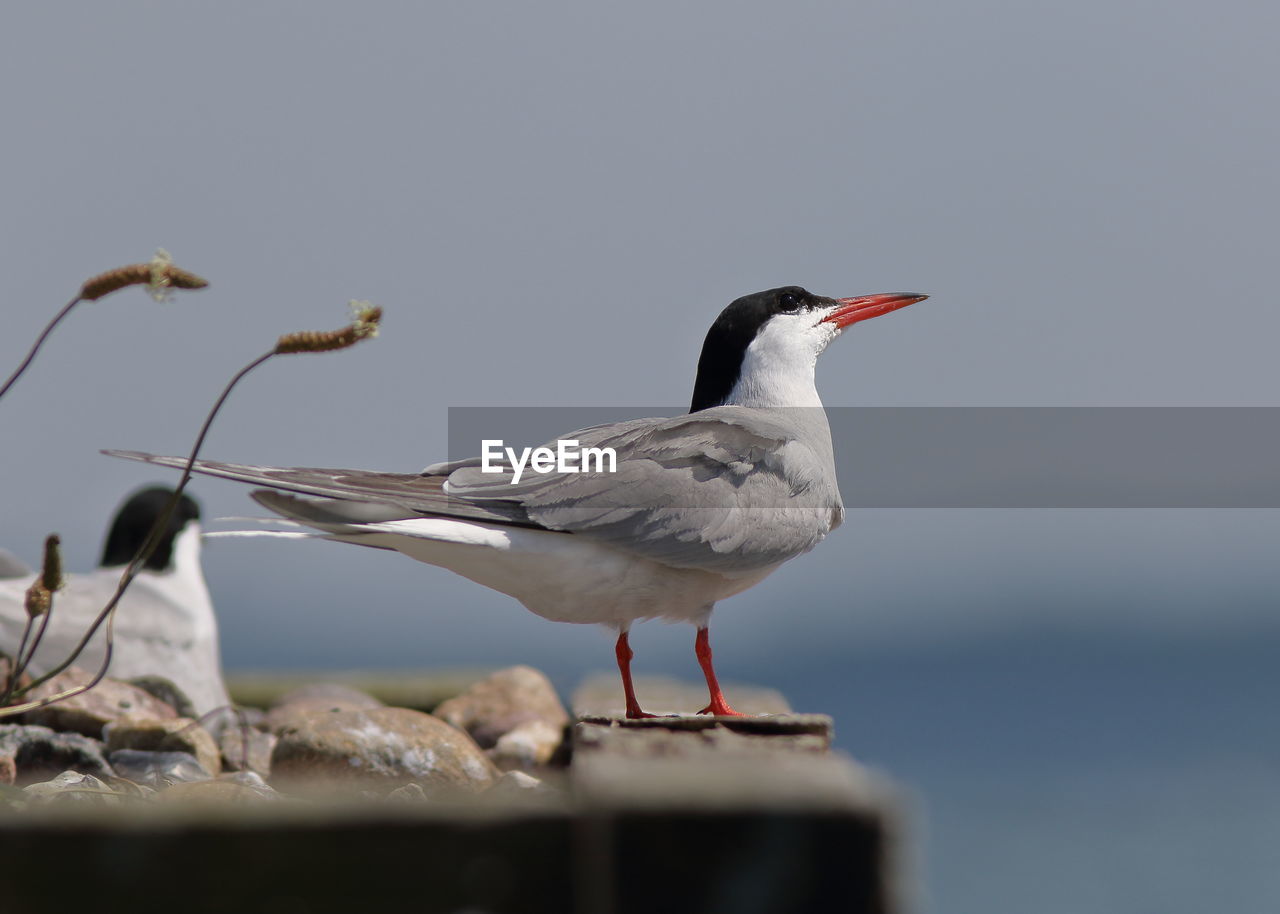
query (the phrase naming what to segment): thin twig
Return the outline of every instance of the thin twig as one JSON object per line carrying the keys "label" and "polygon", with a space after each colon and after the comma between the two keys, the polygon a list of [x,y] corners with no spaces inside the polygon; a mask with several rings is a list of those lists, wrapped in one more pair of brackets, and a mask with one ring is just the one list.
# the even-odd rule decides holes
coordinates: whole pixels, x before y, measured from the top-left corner
{"label": "thin twig", "polygon": [[69,301],[47,325],[37,339],[18,368],[13,372],[0,389],[0,397],[3,397],[33,361],[40,348],[59,322],[63,320],[78,303],[85,299],[80,295],[78,295]]}

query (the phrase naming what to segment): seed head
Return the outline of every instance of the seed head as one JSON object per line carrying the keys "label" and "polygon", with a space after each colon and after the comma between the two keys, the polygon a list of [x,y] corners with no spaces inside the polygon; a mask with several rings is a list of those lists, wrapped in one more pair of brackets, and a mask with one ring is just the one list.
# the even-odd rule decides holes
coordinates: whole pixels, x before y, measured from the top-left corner
{"label": "seed head", "polygon": [[275,348],[275,354],[334,351],[347,348],[364,339],[376,337],[382,314],[382,308],[365,301],[354,301],[350,302],[353,313],[352,323],[340,329],[331,331],[305,331],[288,334],[280,337]]}
{"label": "seed head", "polygon": [[173,288],[188,289],[199,289],[207,286],[208,282],[201,277],[173,265],[169,254],[160,248],[150,263],[123,266],[92,277],[83,284],[80,299],[92,301],[131,285],[146,285],[152,297],[159,301],[167,300]]}

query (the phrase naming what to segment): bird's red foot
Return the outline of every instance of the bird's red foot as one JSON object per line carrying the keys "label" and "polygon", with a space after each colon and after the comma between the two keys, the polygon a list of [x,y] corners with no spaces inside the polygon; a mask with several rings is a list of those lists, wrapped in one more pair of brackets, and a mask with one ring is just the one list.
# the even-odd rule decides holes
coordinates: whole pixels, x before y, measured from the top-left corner
{"label": "bird's red foot", "polygon": [[749,716],[735,710],[722,699],[714,700],[708,705],[696,713],[701,714],[710,714],[718,716]]}
{"label": "bird's red foot", "polygon": [[626,719],[652,719],[661,716],[645,712],[638,707],[635,708],[628,708],[625,715]]}

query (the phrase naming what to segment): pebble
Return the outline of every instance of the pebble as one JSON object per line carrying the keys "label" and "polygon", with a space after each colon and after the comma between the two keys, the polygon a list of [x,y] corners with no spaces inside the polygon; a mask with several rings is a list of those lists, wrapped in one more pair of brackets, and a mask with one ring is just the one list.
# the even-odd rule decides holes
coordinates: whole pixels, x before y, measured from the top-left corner
{"label": "pebble", "polygon": [[527,666],[515,666],[498,671],[438,706],[434,715],[468,732],[480,746],[488,750],[491,758],[501,768],[528,768],[548,764],[563,741],[569,716],[548,678],[542,672]]}
{"label": "pebble", "polygon": [[505,771],[520,769],[533,769],[549,764],[565,740],[565,727],[551,725],[545,721],[535,720],[520,725],[504,734],[491,749],[485,751],[497,767]]}
{"label": "pebble", "polygon": [[35,802],[44,803],[101,803],[116,804],[121,801],[121,797],[101,780],[93,775],[83,774],[73,770],[66,770],[51,780],[31,784],[24,788],[24,792]]}
{"label": "pebble", "polygon": [[[154,719],[176,718],[177,714],[172,707],[139,688],[111,678],[105,678],[87,691],[26,713],[23,722],[46,726],[59,731],[74,731],[93,738],[100,738],[104,725],[131,713]],[[27,693],[27,700],[45,698],[91,681],[95,673],[73,666]]]}
{"label": "pebble", "polygon": [[154,751],[134,749],[119,749],[110,753],[109,758],[118,775],[136,783],[159,790],[175,784],[210,780],[212,774],[200,764],[196,757],[187,752],[169,751]]}
{"label": "pebble", "polygon": [[266,726],[269,731],[275,732],[290,724],[295,716],[317,712],[355,711],[384,707],[382,702],[362,691],[336,683],[321,683],[307,684],[288,692],[275,701],[266,716]]}
{"label": "pebble", "polygon": [[14,780],[8,783],[27,784],[51,777],[56,773],[71,769],[100,777],[110,776],[114,773],[105,756],[101,742],[76,733],[57,733],[48,727],[38,725],[0,724],[0,757],[13,763]]}
{"label": "pebble", "polygon": [[256,787],[227,780],[207,780],[176,784],[163,792],[159,797],[165,802],[185,802],[206,805],[241,805],[259,802],[273,795],[274,791],[269,794]]}
{"label": "pebble", "polygon": [[296,716],[281,732],[271,762],[273,782],[331,780],[397,786],[416,781],[429,793],[439,789],[483,790],[498,776],[494,766],[467,734],[430,715],[409,709],[381,707],[364,710],[314,713]]}
{"label": "pebble", "polygon": [[429,800],[421,785],[413,782],[391,790],[387,795],[385,799],[392,802],[423,803]]}
{"label": "pebble", "polygon": [[272,756],[278,737],[271,733],[263,732],[247,725],[242,726],[233,720],[222,729],[219,740],[223,770],[255,772],[263,777],[269,776]]}
{"label": "pebble", "polygon": [[533,793],[540,794],[551,793],[550,789],[539,779],[522,771],[507,771],[493,785],[488,792],[488,796],[524,796]]}
{"label": "pebble", "polygon": [[157,675],[147,675],[127,679],[127,683],[141,689],[174,709],[178,716],[188,718],[196,718],[200,717],[194,704],[184,691],[170,679]]}
{"label": "pebble", "polygon": [[221,750],[210,734],[194,720],[186,718],[176,718],[161,720],[149,719],[136,715],[127,715],[105,726],[103,735],[108,753],[123,749],[189,753],[196,758],[201,766],[212,776],[221,772]]}

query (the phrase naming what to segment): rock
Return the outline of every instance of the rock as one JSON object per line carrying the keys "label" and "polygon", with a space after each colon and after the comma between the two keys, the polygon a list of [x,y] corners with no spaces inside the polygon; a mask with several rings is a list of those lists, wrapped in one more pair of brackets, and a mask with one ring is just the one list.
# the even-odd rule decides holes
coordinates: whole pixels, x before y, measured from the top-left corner
{"label": "rock", "polygon": [[225,781],[255,790],[265,798],[275,798],[280,795],[271,787],[265,781],[260,775],[252,771],[239,771],[220,775],[216,780]]}
{"label": "rock", "polygon": [[127,715],[105,726],[103,735],[108,753],[121,749],[129,749],[164,752],[180,752],[192,754],[211,776],[221,772],[221,750],[211,735],[193,720],[184,718],[161,720],[148,719],[135,715]]}
{"label": "rock", "polygon": [[192,754],[185,752],[153,751],[133,749],[119,749],[110,753],[109,758],[118,775],[138,784],[161,790],[175,784],[209,780],[212,776]]}
{"label": "rock", "polygon": [[223,768],[230,771],[247,771],[256,772],[264,777],[269,776],[270,772],[271,757],[278,739],[274,734],[263,732],[247,725],[241,727],[233,720],[223,728],[219,739]]}
{"label": "rock", "polygon": [[267,729],[276,732],[291,723],[294,716],[316,712],[354,711],[383,707],[383,702],[359,690],[335,683],[313,683],[291,690],[274,702],[266,717]]}
{"label": "rock", "polygon": [[222,806],[227,804],[240,805],[260,802],[271,796],[254,787],[227,780],[206,780],[201,782],[192,782],[176,784],[161,794],[161,799],[166,802],[185,802],[197,804]]}
{"label": "rock", "polygon": [[487,793],[486,797],[508,798],[535,795],[548,795],[554,792],[539,779],[522,771],[507,771],[493,785]]}
{"label": "rock", "polygon": [[42,803],[74,803],[91,802],[117,804],[122,798],[102,781],[96,777],[68,769],[49,781],[31,784],[24,788],[24,792],[34,801]]}
{"label": "rock", "polygon": [[127,683],[141,689],[173,708],[179,717],[196,719],[200,717],[191,699],[171,680],[157,675],[147,675],[127,679]]}
{"label": "rock", "polygon": [[71,733],[56,733],[48,727],[35,725],[0,724],[0,758],[10,759],[15,770],[15,783],[23,785],[49,778],[56,773],[71,769],[101,777],[114,774],[103,753],[101,743],[79,734]]}
{"label": "rock", "polygon": [[[47,726],[59,731],[72,731],[100,739],[104,725],[131,713],[154,719],[176,718],[177,714],[173,708],[143,690],[120,681],[105,678],[88,691],[26,713],[23,720],[28,723]],[[71,688],[85,684],[93,679],[95,673],[73,666],[29,692],[25,698],[32,700],[48,697]]]}
{"label": "rock", "polygon": [[408,709],[383,707],[364,710],[321,712],[297,716],[282,730],[271,761],[273,782],[284,780],[297,783],[309,780],[347,781],[355,786],[383,785],[396,786],[418,781],[429,793],[442,788],[478,790],[488,786],[497,775],[492,764],[467,734],[426,713]]}
{"label": "rock", "polygon": [[15,759],[10,756],[0,756],[0,785],[11,785],[15,783],[17,774],[17,769]]}
{"label": "rock", "polygon": [[149,800],[154,799],[158,792],[155,788],[141,784],[124,777],[116,776],[102,779],[113,791],[123,797]]}
{"label": "rock", "polygon": [[427,802],[428,798],[420,784],[410,783],[390,791],[386,796],[386,801],[414,803]]}
{"label": "rock", "polygon": [[506,771],[536,768],[549,764],[564,742],[566,729],[541,720],[535,720],[521,724],[500,737],[494,747],[485,752],[499,769]]}
{"label": "rock", "polygon": [[515,666],[495,672],[435,709],[434,716],[469,732],[479,745],[487,749],[495,748],[503,737],[517,729],[537,722],[545,726],[530,727],[511,744],[509,750],[499,752],[499,756],[511,764],[524,764],[534,758],[533,764],[546,764],[561,742],[570,718],[545,674],[528,666]]}

